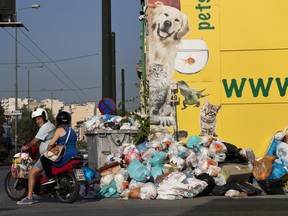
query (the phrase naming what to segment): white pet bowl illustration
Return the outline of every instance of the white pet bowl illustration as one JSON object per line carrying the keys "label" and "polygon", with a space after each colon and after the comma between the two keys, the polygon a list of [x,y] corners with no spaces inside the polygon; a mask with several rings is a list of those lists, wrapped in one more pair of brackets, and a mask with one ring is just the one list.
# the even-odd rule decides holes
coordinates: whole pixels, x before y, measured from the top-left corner
{"label": "white pet bowl illustration", "polygon": [[208,61],[209,51],[208,53],[208,48],[204,40],[200,39],[185,39],[181,40],[178,46],[178,51],[175,60],[175,68],[178,72],[186,74],[192,74],[196,73],[200,71],[204,68]]}

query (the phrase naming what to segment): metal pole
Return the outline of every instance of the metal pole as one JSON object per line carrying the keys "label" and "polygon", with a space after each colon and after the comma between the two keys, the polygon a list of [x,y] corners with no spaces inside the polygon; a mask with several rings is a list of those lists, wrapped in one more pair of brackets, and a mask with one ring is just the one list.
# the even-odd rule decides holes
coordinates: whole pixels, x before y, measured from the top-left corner
{"label": "metal pole", "polygon": [[116,103],[116,57],[115,59],[116,54],[115,39],[115,32],[111,32],[111,56],[112,60],[111,69],[111,78],[110,76],[111,82],[111,86],[112,90],[111,95],[113,97],[111,97]]}
{"label": "metal pole", "polygon": [[121,70],[122,76],[122,116],[126,115],[125,114],[125,70],[123,69]]}
{"label": "metal pole", "polygon": [[29,105],[30,101],[30,71],[29,67],[27,71],[28,79],[28,97],[27,106],[29,112],[29,107],[30,103]]}
{"label": "metal pole", "polygon": [[102,97],[104,98],[108,97],[111,98],[113,97],[112,92],[112,88],[111,77],[112,69],[111,42],[111,0],[102,0]]}
{"label": "metal pole", "polygon": [[[15,112],[18,113],[17,111],[18,109],[18,38],[18,29],[19,28],[15,27]],[[15,155],[17,152],[17,150],[18,134],[17,130],[18,126],[18,116],[16,113],[15,118],[15,151]],[[15,11],[15,18],[17,22],[17,11]]]}
{"label": "metal pole", "polygon": [[[17,130],[18,126],[18,28],[16,25],[15,30],[15,113],[16,111],[15,120],[15,153],[17,153],[18,132]],[[18,10],[22,10],[28,8],[38,9],[41,6],[38,4],[34,4],[29,7],[27,7],[19,9],[15,9],[15,22],[17,22],[17,16]],[[16,8],[16,3],[15,6]]]}

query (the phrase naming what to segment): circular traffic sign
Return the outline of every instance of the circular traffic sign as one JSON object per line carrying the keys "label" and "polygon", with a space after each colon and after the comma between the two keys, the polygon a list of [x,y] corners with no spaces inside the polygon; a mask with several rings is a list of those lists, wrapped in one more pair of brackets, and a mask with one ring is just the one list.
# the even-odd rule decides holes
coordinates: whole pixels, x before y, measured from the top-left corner
{"label": "circular traffic sign", "polygon": [[98,108],[101,113],[104,114],[112,114],[114,113],[116,109],[116,105],[114,100],[110,98],[103,98],[99,101],[98,106]]}

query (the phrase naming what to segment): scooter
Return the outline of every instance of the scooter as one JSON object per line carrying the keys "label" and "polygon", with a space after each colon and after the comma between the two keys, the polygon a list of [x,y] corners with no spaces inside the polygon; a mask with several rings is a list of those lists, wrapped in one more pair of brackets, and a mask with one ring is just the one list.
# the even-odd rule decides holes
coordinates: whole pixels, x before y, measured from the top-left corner
{"label": "scooter", "polygon": [[[61,167],[52,167],[52,173],[54,176],[56,181],[50,184],[42,185],[44,183],[48,180],[46,176],[41,173],[38,174],[36,178],[36,184],[34,190],[35,195],[52,197],[56,197],[60,203],[73,203],[77,198],[79,194],[80,188],[80,182],[85,181],[85,177],[82,168],[83,164],[83,160],[80,156],[76,158],[73,158],[65,165]],[[6,193],[12,200],[20,200],[28,195],[28,178],[14,178],[11,169],[6,175],[4,184]]]}

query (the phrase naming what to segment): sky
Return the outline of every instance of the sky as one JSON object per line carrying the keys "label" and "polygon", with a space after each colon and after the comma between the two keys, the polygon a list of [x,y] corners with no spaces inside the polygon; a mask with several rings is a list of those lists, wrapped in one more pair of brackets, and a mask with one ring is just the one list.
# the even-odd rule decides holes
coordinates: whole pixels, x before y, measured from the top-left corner
{"label": "sky", "polygon": [[[30,97],[39,101],[48,98],[53,98],[68,103],[84,103],[92,101],[98,104],[102,97],[102,0],[22,0],[16,0],[18,22],[22,22],[29,31],[24,28],[18,28],[18,98],[24,98],[28,96],[28,67],[30,72]],[[140,37],[141,29],[141,23],[138,19],[141,9],[140,0],[111,0],[111,31],[116,33],[116,99],[118,104],[122,99],[121,90],[122,86],[121,75],[121,70],[125,69],[125,96],[126,100],[132,99],[139,95],[139,89],[137,85],[139,81],[136,70],[136,65],[141,59],[141,41]],[[0,28],[0,98],[15,97],[15,85],[16,81],[15,64],[15,28]],[[126,109],[132,112],[139,104],[126,104]],[[40,4],[40,9],[26,8],[34,4]],[[38,67],[43,64],[42,68]]]}

